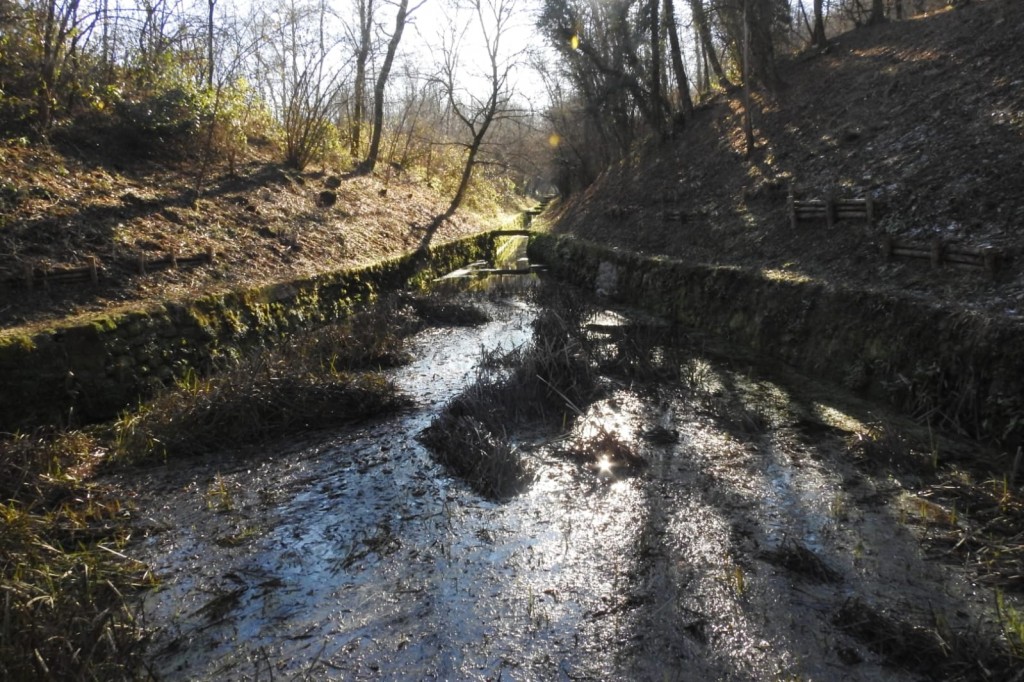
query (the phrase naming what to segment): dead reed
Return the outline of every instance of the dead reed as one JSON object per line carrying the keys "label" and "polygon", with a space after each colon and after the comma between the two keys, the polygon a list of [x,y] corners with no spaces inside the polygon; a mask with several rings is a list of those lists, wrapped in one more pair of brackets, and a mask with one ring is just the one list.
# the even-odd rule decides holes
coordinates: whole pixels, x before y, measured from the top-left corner
{"label": "dead reed", "polygon": [[883,658],[888,665],[912,672],[927,679],[958,681],[1013,679],[1021,663],[994,640],[979,633],[959,632],[951,630],[943,618],[930,613],[927,623],[915,624],[906,617],[876,607],[859,598],[853,598],[846,601],[833,615],[833,624]]}
{"label": "dead reed", "polygon": [[434,452],[438,460],[454,474],[465,480],[478,494],[491,499],[507,499],[519,492],[533,479],[533,473],[504,433],[495,433],[482,422],[469,415],[455,416],[445,411],[421,436],[421,441]]}
{"label": "dead reed", "polygon": [[139,670],[141,649],[145,634],[130,603],[131,594],[151,580],[146,570],[120,552],[127,537],[126,520],[120,503],[100,488],[84,481],[102,452],[94,438],[79,432],[41,432],[10,435],[0,439],[0,650],[0,678],[12,680],[45,679],[135,679]]}
{"label": "dead reed", "polygon": [[489,355],[482,360],[477,381],[448,404],[445,409],[420,436],[421,441],[431,449],[438,460],[483,496],[503,500],[516,493],[532,479],[532,471],[511,441],[507,430],[531,420],[564,423],[580,410],[575,406],[593,398],[597,385],[589,350],[582,324],[586,309],[577,297],[562,293],[534,320],[534,338],[528,346],[500,357]]}
{"label": "dead reed", "polygon": [[390,380],[377,373],[363,370],[396,365],[408,360],[403,347],[404,329],[412,324],[407,316],[388,308],[383,312],[366,312],[340,324],[301,334],[274,348],[259,350],[206,378],[190,374],[137,409],[122,416],[115,425],[114,454],[122,460],[142,461],[153,456],[186,456],[213,452],[305,430],[327,427],[392,411],[407,402]]}

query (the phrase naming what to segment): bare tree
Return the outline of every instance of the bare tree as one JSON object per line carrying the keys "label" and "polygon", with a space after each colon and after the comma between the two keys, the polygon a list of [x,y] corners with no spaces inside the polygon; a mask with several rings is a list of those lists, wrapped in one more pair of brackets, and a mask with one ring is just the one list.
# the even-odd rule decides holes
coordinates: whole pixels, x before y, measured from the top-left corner
{"label": "bare tree", "polygon": [[885,21],[885,11],[884,0],[872,0],[871,11],[870,15],[867,21],[867,25],[873,25],[881,23]]}
{"label": "bare tree", "polygon": [[359,165],[359,171],[368,174],[373,172],[379,156],[384,115],[384,104],[385,92],[394,58],[404,30],[409,15],[427,0],[422,0],[410,10],[409,5],[409,0],[399,0],[395,23],[395,28],[389,41],[386,54],[375,84],[374,95],[373,127],[369,150],[366,159]]}
{"label": "bare tree", "polygon": [[518,0],[472,0],[472,6],[487,58],[487,72],[485,76],[489,88],[485,96],[468,93],[469,102],[462,101],[456,86],[456,75],[459,65],[458,45],[454,44],[443,49],[442,81],[451,111],[469,133],[469,142],[464,143],[467,152],[458,188],[442,218],[451,217],[464,200],[482,145],[492,125],[498,120],[515,116],[519,112],[512,104],[514,89],[510,82],[510,74],[518,64],[521,52],[510,54],[504,50],[503,40],[512,22]]}
{"label": "bare tree", "polygon": [[374,0],[356,0],[357,24],[351,31],[351,38],[355,46],[355,70],[351,118],[349,124],[349,147],[351,156],[356,159],[360,152],[362,130],[365,123],[367,66],[372,49],[374,10]]}
{"label": "bare tree", "polygon": [[301,170],[322,151],[331,131],[330,114],[334,107],[339,84],[344,77],[348,64],[336,58],[339,41],[326,33],[324,16],[327,9],[325,2],[313,3],[291,0],[282,8],[264,9],[255,21],[256,28],[264,37],[256,54],[257,76],[266,99],[284,128],[285,146],[285,163]]}
{"label": "bare tree", "polygon": [[673,0],[664,0],[664,19],[667,29],[669,39],[672,64],[677,86],[680,108],[679,122],[693,114],[693,104],[690,94],[690,89],[682,57],[681,48],[676,23],[674,5]]}
{"label": "bare tree", "polygon": [[217,0],[207,0],[208,8],[207,41],[207,87],[212,90],[214,85],[215,58],[214,51],[214,28],[215,30],[214,15]]}
{"label": "bare tree", "polygon": [[811,37],[811,45],[818,47],[825,47],[827,43],[824,21],[823,8],[824,0],[813,0],[813,10],[814,22]]}
{"label": "bare tree", "polygon": [[662,96],[661,86],[662,76],[662,60],[661,25],[659,13],[660,0],[650,0],[648,9],[649,19],[651,62],[651,71],[649,79],[651,94],[651,104],[652,110],[651,114],[656,130],[661,130],[664,120],[662,113],[665,108],[665,101]]}
{"label": "bare tree", "polygon": [[704,0],[689,0],[694,24],[694,28],[698,35],[704,56],[720,87],[730,88],[731,84],[725,73],[712,40],[711,27],[705,9]]}
{"label": "bare tree", "polygon": [[39,72],[37,111],[38,123],[44,130],[50,126],[53,116],[52,111],[56,84],[67,53],[68,44],[78,27],[78,18],[79,0],[48,0],[42,7],[42,21],[38,28],[41,48],[41,61]]}

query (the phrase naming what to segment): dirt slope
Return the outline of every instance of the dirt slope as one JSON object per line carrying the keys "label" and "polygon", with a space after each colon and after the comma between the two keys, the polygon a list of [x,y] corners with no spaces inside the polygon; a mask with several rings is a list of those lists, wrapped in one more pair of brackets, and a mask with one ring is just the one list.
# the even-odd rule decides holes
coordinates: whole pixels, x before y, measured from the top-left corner
{"label": "dirt slope", "polygon": [[[592,188],[564,204],[553,229],[632,248],[713,263],[781,269],[819,280],[862,287],[896,289],[934,301],[1024,318],[1024,269],[1022,261],[1024,213],[1024,4],[1016,0],[977,0],[961,10],[947,10],[911,20],[856,30],[835,38],[827,51],[800,56],[782,65],[785,88],[774,97],[759,95],[754,118],[758,148],[749,160],[744,160],[739,98],[720,96],[700,109],[688,128],[667,144],[653,145],[639,159],[608,171]],[[927,260],[884,261],[880,248],[885,234],[926,244],[939,237],[968,247],[997,247],[1005,257],[995,282],[982,273],[945,267],[933,271]],[[791,181],[801,198],[860,197],[869,192],[879,206],[879,221],[869,229],[863,222],[843,221],[830,230],[823,224],[803,223],[794,231],[789,224],[786,196]],[[680,210],[683,222],[663,220],[665,210]]]}
{"label": "dirt slope", "polygon": [[[198,201],[193,201],[198,160],[162,164],[78,146],[0,143],[0,331],[121,306],[136,306],[146,300],[188,297],[200,292],[296,278],[376,260],[415,249],[422,243],[428,224],[447,207],[447,198],[391,167],[372,177],[349,177],[324,169],[302,173],[285,170],[272,161],[273,150],[255,148],[233,176],[224,168],[212,168]],[[180,258],[204,253],[213,248],[216,257],[213,265],[138,273],[138,258],[157,259],[172,251]],[[97,287],[87,283],[42,286],[42,272],[85,267],[93,257],[101,271]],[[434,241],[444,241],[481,230],[480,217],[461,211],[434,234]],[[36,282],[30,291],[24,283],[27,267],[35,270]]]}

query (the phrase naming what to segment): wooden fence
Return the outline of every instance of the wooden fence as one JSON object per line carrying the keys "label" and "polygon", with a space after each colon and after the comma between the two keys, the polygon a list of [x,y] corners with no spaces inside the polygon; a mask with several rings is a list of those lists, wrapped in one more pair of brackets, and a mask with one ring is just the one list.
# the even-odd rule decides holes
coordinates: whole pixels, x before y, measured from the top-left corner
{"label": "wooden fence", "polygon": [[[82,283],[88,283],[94,286],[98,285],[101,279],[110,276],[105,268],[100,267],[95,257],[90,257],[87,265],[83,267],[50,269],[37,267],[31,263],[25,264],[21,277],[10,277],[1,281],[9,288],[25,288],[31,290],[40,285],[45,291],[49,286]],[[145,255],[140,253],[135,260],[124,263],[126,267],[141,275],[162,270],[196,266],[213,263],[215,259],[214,247],[208,247],[205,253],[191,256],[181,257],[172,252],[154,259],[146,259]]]}
{"label": "wooden fence", "polygon": [[[991,277],[995,277],[1001,262],[1006,260],[1005,255],[993,248],[973,248],[946,243],[941,240],[935,240],[929,243],[897,240],[887,235],[883,238],[882,251],[884,259],[904,258],[925,259],[936,269],[945,265],[960,268],[983,270]],[[838,221],[850,219],[866,221],[869,227],[873,226],[876,216],[876,207],[869,193],[862,198],[840,199],[833,197],[822,199],[798,200],[791,186],[788,197],[788,208],[791,225],[794,230],[800,222],[824,220],[830,228]]]}
{"label": "wooden fence", "polygon": [[791,188],[788,197],[788,206],[791,224],[794,230],[800,221],[819,221],[824,220],[830,228],[839,220],[853,219],[866,221],[869,226],[874,225],[875,209],[872,197],[868,194],[864,198],[842,199],[831,197],[824,199],[797,200]]}
{"label": "wooden fence", "polygon": [[946,243],[941,240],[935,240],[930,243],[897,240],[887,235],[884,239],[882,247],[884,257],[888,260],[899,257],[929,260],[933,268],[938,268],[947,265],[954,267],[983,270],[992,278],[996,275],[1000,262],[1004,257],[997,249],[989,247],[983,248],[974,248]]}

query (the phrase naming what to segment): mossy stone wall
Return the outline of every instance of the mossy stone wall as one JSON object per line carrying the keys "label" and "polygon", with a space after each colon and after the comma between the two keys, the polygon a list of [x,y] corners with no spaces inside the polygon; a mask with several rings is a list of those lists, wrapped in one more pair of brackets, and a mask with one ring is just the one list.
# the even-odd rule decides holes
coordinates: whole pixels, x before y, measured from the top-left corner
{"label": "mossy stone wall", "polygon": [[466,263],[490,257],[494,237],[485,233],[473,237],[431,247],[427,254],[410,254],[361,268],[330,273],[306,279],[217,294],[186,302],[171,302],[144,309],[98,317],[86,322],[27,335],[0,336],[0,429],[9,431],[34,425],[78,423],[109,419],[158,388],[192,371],[207,372],[221,358],[276,339],[296,330],[345,318],[356,305],[373,299],[379,292],[396,291],[407,286],[417,287]]}
{"label": "mossy stone wall", "polygon": [[846,290],[799,278],[736,267],[704,266],[612,249],[563,236],[537,235],[530,241],[530,260],[546,264],[554,276],[591,290],[600,289],[615,300],[638,306],[809,373],[890,403],[905,412],[947,429],[959,430],[1014,451],[1024,438],[1024,325],[987,316],[943,309],[905,296]]}

